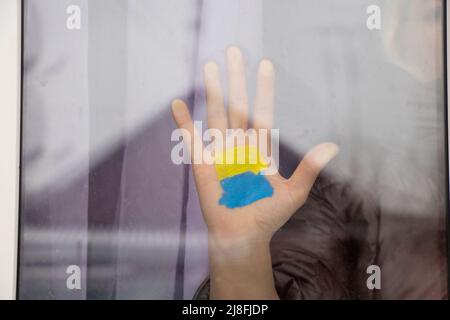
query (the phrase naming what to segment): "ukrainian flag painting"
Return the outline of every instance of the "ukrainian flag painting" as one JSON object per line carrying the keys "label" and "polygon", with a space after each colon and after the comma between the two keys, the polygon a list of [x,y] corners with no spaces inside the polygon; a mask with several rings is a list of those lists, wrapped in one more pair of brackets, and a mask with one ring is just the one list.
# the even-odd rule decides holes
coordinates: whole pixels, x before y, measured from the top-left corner
{"label": "ukrainian flag painting", "polygon": [[271,197],[274,191],[266,177],[262,172],[269,165],[262,160],[256,147],[242,146],[226,150],[215,155],[215,167],[223,192],[221,199],[219,200],[219,204],[231,208],[237,208],[246,206],[264,198]]}

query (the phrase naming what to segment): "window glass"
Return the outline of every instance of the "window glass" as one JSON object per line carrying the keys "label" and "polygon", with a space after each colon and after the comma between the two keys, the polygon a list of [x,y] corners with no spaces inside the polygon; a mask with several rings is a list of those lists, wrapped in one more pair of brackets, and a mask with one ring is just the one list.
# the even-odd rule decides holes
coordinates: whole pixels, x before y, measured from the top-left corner
{"label": "window glass", "polygon": [[[231,46],[239,47],[245,60],[250,115],[256,94],[258,65],[262,59],[271,59],[276,73],[273,127],[279,130],[279,172],[289,178],[306,152],[319,143],[330,141],[339,146],[339,153],[321,173],[305,202],[274,235],[271,242],[272,267],[276,289],[281,299],[316,298],[387,299],[424,298],[443,298],[447,296],[446,217],[447,213],[446,112],[444,81],[443,0],[345,0],[236,1],[173,0],[155,1],[133,0],[24,0],[23,121],[20,224],[19,299],[188,299],[209,297],[208,235],[190,165],[174,164],[172,153],[177,142],[170,140],[176,127],[170,108],[172,100],[179,97],[188,103],[194,119],[203,122],[206,130],[207,105],[202,68],[211,60],[219,65],[227,105],[228,99],[226,51]],[[381,288],[370,275],[380,276]]]}

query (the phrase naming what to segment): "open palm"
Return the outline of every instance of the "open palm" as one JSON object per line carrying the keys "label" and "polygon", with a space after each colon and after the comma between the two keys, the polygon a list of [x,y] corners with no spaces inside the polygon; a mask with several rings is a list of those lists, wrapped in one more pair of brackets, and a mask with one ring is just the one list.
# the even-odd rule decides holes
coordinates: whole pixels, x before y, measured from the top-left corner
{"label": "open palm", "polygon": [[[244,240],[249,241],[270,240],[274,232],[278,230],[304,203],[319,173],[325,166],[338,152],[338,147],[331,142],[318,145],[308,152],[290,178],[286,179],[277,173],[266,177],[274,191],[273,196],[264,198],[245,206],[231,209],[219,204],[223,191],[214,165],[205,163],[193,164],[193,171],[200,200],[201,208],[209,231],[210,237],[223,243],[228,242],[237,244]],[[219,67],[213,62],[207,63],[204,68],[204,74],[207,108],[208,127],[218,129],[225,135],[226,129],[240,129],[247,130],[249,125],[249,106],[247,94],[244,57],[238,47],[230,47],[227,51],[228,81],[228,100],[229,104],[226,112],[220,78]],[[262,60],[258,67],[256,96],[253,111],[253,117],[251,122],[256,131],[263,129],[271,130],[273,125],[275,68],[270,60]],[[195,128],[189,110],[184,102],[176,99],[172,104],[174,118],[179,128],[184,129],[187,134],[182,137],[191,150],[203,148],[202,140]]]}

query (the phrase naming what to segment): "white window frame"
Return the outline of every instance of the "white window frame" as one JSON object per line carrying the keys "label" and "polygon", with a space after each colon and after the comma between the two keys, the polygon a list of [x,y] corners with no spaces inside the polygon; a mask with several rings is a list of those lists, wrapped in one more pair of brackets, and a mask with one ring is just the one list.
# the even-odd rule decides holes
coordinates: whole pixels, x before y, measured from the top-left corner
{"label": "white window frame", "polygon": [[0,299],[16,299],[16,286],[18,235],[18,216],[20,133],[21,50],[21,0],[0,0],[0,280]]}

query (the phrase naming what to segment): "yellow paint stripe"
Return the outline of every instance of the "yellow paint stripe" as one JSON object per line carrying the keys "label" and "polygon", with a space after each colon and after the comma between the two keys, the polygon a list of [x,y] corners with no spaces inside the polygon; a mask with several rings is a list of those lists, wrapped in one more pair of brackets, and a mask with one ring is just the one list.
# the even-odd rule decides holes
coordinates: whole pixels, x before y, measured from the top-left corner
{"label": "yellow paint stripe", "polygon": [[221,180],[250,171],[257,174],[268,167],[268,163],[262,159],[258,150],[256,147],[246,146],[240,146],[225,150],[225,152],[218,152],[215,156],[215,167],[219,180]]}

